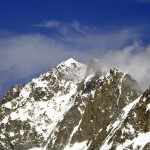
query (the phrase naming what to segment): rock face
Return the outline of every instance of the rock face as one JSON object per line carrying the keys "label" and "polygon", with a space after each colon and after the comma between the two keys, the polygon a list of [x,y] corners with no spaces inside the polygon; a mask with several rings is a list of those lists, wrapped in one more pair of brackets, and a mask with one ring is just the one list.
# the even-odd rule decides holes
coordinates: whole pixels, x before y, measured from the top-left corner
{"label": "rock face", "polygon": [[150,89],[147,89],[144,93],[139,89],[136,81],[129,75],[116,68],[104,74],[99,66],[99,62],[96,60],[91,61],[87,66],[79,63],[72,59],[69,59],[48,71],[47,73],[42,74],[37,78],[33,79],[27,84],[23,86],[16,86],[6,93],[0,104],[0,150],[108,150],[141,149],[146,150],[150,149]]}

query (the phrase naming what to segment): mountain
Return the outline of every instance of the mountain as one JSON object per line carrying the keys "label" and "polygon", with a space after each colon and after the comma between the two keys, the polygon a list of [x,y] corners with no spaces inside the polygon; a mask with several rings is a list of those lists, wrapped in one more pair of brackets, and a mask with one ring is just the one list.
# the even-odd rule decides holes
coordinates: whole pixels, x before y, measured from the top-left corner
{"label": "mountain", "polygon": [[5,95],[1,101],[0,106],[0,150],[128,150],[133,149],[138,150],[150,150],[150,87],[143,93],[140,89],[137,83],[129,74],[125,73],[118,68],[111,69],[107,72],[102,71],[100,65],[99,61],[95,59],[90,61],[88,65],[85,65],[77,62],[72,58],[63,62],[54,68],[36,78],[31,80],[28,84],[21,86],[15,86],[9,91]]}

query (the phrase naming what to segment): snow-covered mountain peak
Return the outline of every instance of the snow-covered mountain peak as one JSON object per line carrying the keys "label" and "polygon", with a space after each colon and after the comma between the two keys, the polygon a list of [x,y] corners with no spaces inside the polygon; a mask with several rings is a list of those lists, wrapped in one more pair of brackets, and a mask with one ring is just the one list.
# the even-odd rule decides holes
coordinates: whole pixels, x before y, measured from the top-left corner
{"label": "snow-covered mountain peak", "polygon": [[68,59],[65,61],[64,61],[57,66],[58,67],[62,66],[71,67],[74,65],[80,66],[78,65],[84,65],[78,62],[72,58],[70,58]]}
{"label": "snow-covered mountain peak", "polygon": [[81,81],[85,76],[86,69],[86,65],[78,62],[76,61],[72,58],[69,59],[63,62],[58,65],[57,64],[56,70],[57,70],[61,73],[64,78],[65,79],[74,81],[76,83]]}
{"label": "snow-covered mountain peak", "polygon": [[[87,66],[78,62],[71,58],[63,62],[57,66],[42,74],[38,77],[33,79],[27,84],[23,86],[17,86],[8,92],[2,100],[0,106],[0,150],[82,150],[106,150],[115,149],[119,150],[128,149],[136,149],[145,150],[150,149],[150,99],[150,91],[149,89],[143,93],[137,88],[138,84],[131,76],[116,68],[104,73],[101,68],[99,60],[91,60]],[[137,142],[142,139],[144,142]],[[145,136],[145,141],[143,139]]]}

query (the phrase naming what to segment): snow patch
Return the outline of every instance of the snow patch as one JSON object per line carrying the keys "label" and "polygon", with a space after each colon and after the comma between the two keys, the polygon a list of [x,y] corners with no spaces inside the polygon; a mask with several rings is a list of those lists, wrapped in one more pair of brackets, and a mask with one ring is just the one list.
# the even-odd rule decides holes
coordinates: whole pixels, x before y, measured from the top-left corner
{"label": "snow patch", "polygon": [[21,91],[19,96],[23,97],[24,98],[28,98],[30,94],[30,92],[26,89],[28,88],[23,88]]}
{"label": "snow patch", "polygon": [[81,119],[78,124],[79,125],[75,126],[70,136],[70,138],[68,144],[70,144],[72,138],[74,134],[75,134],[79,127],[82,121],[82,119]]}
{"label": "snow patch", "polygon": [[127,148],[128,148],[128,146],[132,145],[133,147],[133,149],[138,149],[140,147],[141,150],[142,150],[147,143],[150,143],[150,132],[146,133],[139,133],[137,137],[136,137],[131,140],[127,140],[122,144],[117,147],[116,150],[123,150]]}
{"label": "snow patch", "polygon": [[12,108],[11,102],[8,102],[4,104],[3,107],[10,109]]}
{"label": "snow patch", "polygon": [[31,150],[43,150],[43,148],[33,147],[35,148],[28,149]]}
{"label": "snow patch", "polygon": [[12,137],[16,134],[13,132],[11,132],[9,133],[10,137]]}
{"label": "snow patch", "polygon": [[41,81],[41,80],[37,78],[38,79],[33,79],[32,81],[35,85],[35,87],[43,87],[41,88],[47,87],[48,81]]}
{"label": "snow patch", "polygon": [[75,143],[71,146],[67,145],[63,150],[87,150],[88,149],[87,142],[88,141],[84,141],[80,143],[77,142]]}
{"label": "snow patch", "polygon": [[146,113],[149,109],[150,111],[150,104],[148,104],[146,109]]}
{"label": "snow patch", "polygon": [[1,122],[5,124],[8,122],[9,116],[8,116],[4,118]]}

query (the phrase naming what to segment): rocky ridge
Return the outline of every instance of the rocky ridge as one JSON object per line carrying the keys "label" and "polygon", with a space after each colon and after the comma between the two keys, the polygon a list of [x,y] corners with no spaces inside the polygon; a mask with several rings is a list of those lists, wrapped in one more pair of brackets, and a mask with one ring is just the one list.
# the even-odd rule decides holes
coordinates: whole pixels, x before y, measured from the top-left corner
{"label": "rocky ridge", "polygon": [[108,72],[104,72],[102,71],[98,60],[91,60],[87,66],[77,62],[73,59],[69,59],[36,78],[31,80],[29,83],[23,86],[16,86],[6,93],[0,104],[0,150],[82,150],[110,150],[139,149],[147,150],[150,149],[150,89],[148,88],[144,93],[139,89],[138,84],[130,75],[125,73],[118,68],[112,69]]}

